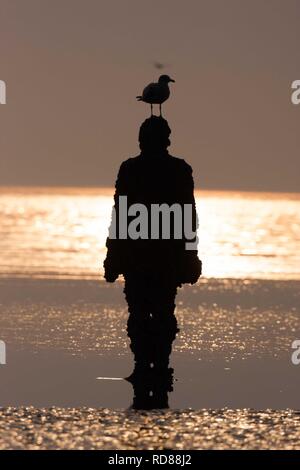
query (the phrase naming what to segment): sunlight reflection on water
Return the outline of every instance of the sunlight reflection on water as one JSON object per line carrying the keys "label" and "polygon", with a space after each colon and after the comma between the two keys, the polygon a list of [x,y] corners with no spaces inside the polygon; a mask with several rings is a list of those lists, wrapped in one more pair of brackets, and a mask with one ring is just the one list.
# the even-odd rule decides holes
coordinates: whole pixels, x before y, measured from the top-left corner
{"label": "sunlight reflection on water", "polygon": [[[106,250],[105,244],[111,212],[113,189],[55,188],[2,188],[0,194],[0,276],[59,277],[92,278],[103,274],[102,265]],[[197,203],[200,226],[199,233],[199,254],[203,261],[205,277],[240,278],[300,279],[300,194],[288,194],[202,191],[197,193]]]}

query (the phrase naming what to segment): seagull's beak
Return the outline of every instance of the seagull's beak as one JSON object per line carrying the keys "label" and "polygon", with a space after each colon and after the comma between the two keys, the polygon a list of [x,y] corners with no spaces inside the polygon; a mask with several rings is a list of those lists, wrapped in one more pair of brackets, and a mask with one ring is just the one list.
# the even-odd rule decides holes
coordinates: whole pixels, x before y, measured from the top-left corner
{"label": "seagull's beak", "polygon": [[175,80],[170,78],[170,82],[176,83],[175,82]]}

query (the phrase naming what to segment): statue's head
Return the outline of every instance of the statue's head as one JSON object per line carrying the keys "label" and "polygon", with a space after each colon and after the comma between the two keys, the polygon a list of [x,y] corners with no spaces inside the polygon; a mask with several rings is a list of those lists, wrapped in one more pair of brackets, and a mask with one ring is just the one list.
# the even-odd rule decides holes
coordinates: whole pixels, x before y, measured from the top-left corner
{"label": "statue's head", "polygon": [[166,150],[170,143],[169,137],[171,133],[168,123],[165,119],[160,116],[152,116],[143,122],[140,128],[139,135],[139,141],[140,147],[142,151],[152,151],[154,152]]}

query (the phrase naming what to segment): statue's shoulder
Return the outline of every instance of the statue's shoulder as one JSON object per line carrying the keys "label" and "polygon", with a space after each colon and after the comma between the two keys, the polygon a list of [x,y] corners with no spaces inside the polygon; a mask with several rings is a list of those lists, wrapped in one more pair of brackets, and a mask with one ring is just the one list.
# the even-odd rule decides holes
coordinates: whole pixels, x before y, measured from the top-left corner
{"label": "statue's shoulder", "polygon": [[188,173],[192,173],[192,167],[186,162],[184,158],[172,156],[173,155],[169,155],[169,158],[172,165],[180,170]]}
{"label": "statue's shoulder", "polygon": [[121,172],[125,172],[131,169],[137,165],[140,159],[140,156],[135,156],[137,157],[131,157],[123,161],[120,166],[119,173]]}

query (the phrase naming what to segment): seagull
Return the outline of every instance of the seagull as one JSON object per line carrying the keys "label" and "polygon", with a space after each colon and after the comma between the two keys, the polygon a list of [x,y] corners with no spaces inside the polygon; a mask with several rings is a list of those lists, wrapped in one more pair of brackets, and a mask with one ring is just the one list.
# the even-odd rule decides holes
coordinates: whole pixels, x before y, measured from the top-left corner
{"label": "seagull", "polygon": [[176,82],[167,75],[161,75],[159,78],[157,83],[151,83],[145,87],[141,96],[136,97],[138,101],[142,101],[151,104],[151,117],[153,114],[153,104],[159,104],[160,116],[162,116],[161,109],[161,104],[169,98],[170,94],[169,86],[169,82]]}

